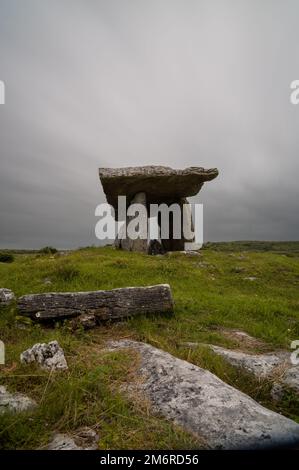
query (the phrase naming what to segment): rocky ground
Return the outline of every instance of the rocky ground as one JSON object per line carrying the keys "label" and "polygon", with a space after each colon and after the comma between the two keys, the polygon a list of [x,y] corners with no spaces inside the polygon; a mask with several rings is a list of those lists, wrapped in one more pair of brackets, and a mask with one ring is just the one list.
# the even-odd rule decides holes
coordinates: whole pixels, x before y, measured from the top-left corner
{"label": "rocky ground", "polygon": [[[76,449],[111,448],[260,448],[282,445],[297,446],[299,441],[298,428],[298,366],[291,361],[291,342],[299,338],[298,317],[298,292],[299,264],[296,254],[204,250],[198,255],[177,254],[153,257],[107,249],[89,249],[55,255],[21,254],[9,265],[0,264],[0,281],[5,290],[0,292],[0,315],[1,339],[5,345],[5,364],[0,367],[0,448]],[[40,325],[18,315],[14,298],[27,293],[54,291],[75,291],[148,284],[170,283],[175,301],[175,312],[172,317],[154,316],[137,318],[107,325],[92,325],[92,329],[85,329],[84,325],[69,322]]]}

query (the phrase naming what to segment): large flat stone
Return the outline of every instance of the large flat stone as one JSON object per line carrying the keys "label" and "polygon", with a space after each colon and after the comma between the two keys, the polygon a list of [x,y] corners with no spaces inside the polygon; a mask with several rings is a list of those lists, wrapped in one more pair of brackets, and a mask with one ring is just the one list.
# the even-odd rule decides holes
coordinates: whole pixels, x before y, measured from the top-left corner
{"label": "large flat stone", "polygon": [[136,193],[145,192],[147,199],[147,203],[155,203],[179,200],[182,198],[196,195],[200,190],[204,182],[212,180],[218,176],[218,169],[206,169],[199,167],[192,167],[184,169],[174,169],[164,166],[142,166],[140,167],[104,168],[99,168],[99,174],[108,203],[117,209],[117,199],[119,195],[126,195],[130,201]]}
{"label": "large flat stone", "polygon": [[142,376],[142,380],[138,380],[136,385],[150,400],[155,411],[207,442],[207,447],[215,449],[260,449],[299,446],[299,425],[291,420],[265,408],[248,396],[225,383],[210,372],[153,347],[147,344],[126,340],[108,343],[111,349],[132,348],[140,353],[140,362],[139,371]]}

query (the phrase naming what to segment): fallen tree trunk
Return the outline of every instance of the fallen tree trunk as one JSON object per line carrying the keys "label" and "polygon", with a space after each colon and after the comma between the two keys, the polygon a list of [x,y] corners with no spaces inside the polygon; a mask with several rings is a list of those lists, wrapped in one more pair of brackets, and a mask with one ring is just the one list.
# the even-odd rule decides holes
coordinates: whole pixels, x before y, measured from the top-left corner
{"label": "fallen tree trunk", "polygon": [[97,322],[124,318],[141,314],[173,314],[173,300],[169,284],[163,284],[146,287],[131,287],[108,290],[104,290],[85,292],[51,293],[47,293],[27,295],[20,297],[17,302],[19,314],[24,316],[28,316],[36,320],[53,320],[76,317],[85,314],[90,314],[94,315]]}

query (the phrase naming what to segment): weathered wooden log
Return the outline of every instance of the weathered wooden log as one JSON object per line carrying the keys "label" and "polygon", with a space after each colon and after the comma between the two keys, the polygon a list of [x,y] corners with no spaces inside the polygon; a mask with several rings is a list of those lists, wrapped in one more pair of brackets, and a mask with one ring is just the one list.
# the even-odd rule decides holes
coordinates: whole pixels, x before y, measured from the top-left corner
{"label": "weathered wooden log", "polygon": [[141,314],[173,314],[173,300],[169,284],[162,284],[145,287],[132,287],[85,292],[50,293],[46,293],[27,295],[20,297],[17,302],[19,314],[24,316],[28,316],[36,320],[54,320],[75,317],[88,313],[94,315],[97,322],[124,318]]}

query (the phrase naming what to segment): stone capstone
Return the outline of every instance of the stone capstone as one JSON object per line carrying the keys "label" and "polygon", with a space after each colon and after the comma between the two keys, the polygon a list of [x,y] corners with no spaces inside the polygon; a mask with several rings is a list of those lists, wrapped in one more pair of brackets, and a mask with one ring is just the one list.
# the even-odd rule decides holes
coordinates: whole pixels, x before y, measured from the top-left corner
{"label": "stone capstone", "polygon": [[210,181],[218,176],[217,168],[205,169],[201,167],[192,167],[184,169],[174,169],[164,166],[142,166],[140,167],[104,168],[99,168],[99,174],[108,203],[117,209],[117,199],[119,195],[126,195],[130,201],[137,193],[146,193],[147,201],[149,203],[165,202],[170,199],[179,199],[196,195],[200,191],[205,181]]}

